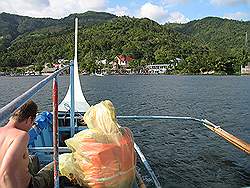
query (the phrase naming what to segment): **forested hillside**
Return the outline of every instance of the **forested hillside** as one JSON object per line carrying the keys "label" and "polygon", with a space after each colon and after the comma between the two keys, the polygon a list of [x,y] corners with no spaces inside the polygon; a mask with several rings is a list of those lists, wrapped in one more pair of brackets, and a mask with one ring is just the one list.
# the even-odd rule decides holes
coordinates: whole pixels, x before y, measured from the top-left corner
{"label": "forested hillside", "polygon": [[[114,60],[115,56],[121,54],[134,56],[135,60],[130,64],[131,68],[138,69],[142,68],[148,64],[160,64],[175,61],[177,57],[182,60],[172,73],[187,73],[192,74],[207,71],[223,72],[229,74],[236,73],[239,69],[241,64],[245,64],[249,59],[249,54],[244,47],[245,32],[249,31],[250,23],[246,22],[235,21],[218,18],[207,18],[200,20],[190,22],[186,24],[169,24],[161,25],[151,20],[126,17],[117,17],[111,14],[106,13],[86,12],[87,13],[77,15],[80,23],[78,51],[80,68],[92,72],[97,68],[96,60],[106,59],[110,61]],[[43,19],[35,26],[24,27],[23,32],[10,29],[8,27],[0,28],[1,35],[11,34],[12,31],[18,31],[18,34],[10,40],[10,43],[5,45],[0,52],[0,66],[2,70],[34,64],[38,67],[42,67],[46,63],[55,63],[59,58],[68,59],[72,59],[73,55],[74,29],[73,29],[75,14],[59,20],[49,19]],[[1,19],[0,15],[0,24],[2,24]]]}
{"label": "forested hillside", "polygon": [[44,19],[34,18],[23,16],[14,15],[6,13],[1,13],[0,16],[0,49],[4,50],[3,49],[9,46],[11,41],[15,39],[18,35],[35,30],[36,29],[54,25],[56,24],[57,20],[51,19]]}
{"label": "forested hillside", "polygon": [[[196,38],[200,40],[205,44],[211,47],[224,53],[226,52],[231,53],[237,53],[237,52],[241,53],[240,50],[242,50],[245,44],[245,34],[247,31],[250,36],[250,22],[231,20],[214,17],[209,17],[199,20],[192,21],[186,24],[166,24],[166,26],[189,36]],[[248,47],[250,47],[250,40],[248,40]]]}
{"label": "forested hillside", "polygon": [[111,19],[117,17],[111,14],[105,13],[88,11],[88,12],[81,14],[72,14],[67,17],[61,19],[41,18],[34,18],[26,16],[21,16],[12,14],[4,13],[0,13],[0,50],[6,49],[15,38],[25,33],[34,31],[42,28],[46,28],[45,31],[48,32],[56,32],[64,30],[68,28],[73,28],[74,24],[74,18],[77,16],[79,19],[79,26],[88,26],[104,22]]}

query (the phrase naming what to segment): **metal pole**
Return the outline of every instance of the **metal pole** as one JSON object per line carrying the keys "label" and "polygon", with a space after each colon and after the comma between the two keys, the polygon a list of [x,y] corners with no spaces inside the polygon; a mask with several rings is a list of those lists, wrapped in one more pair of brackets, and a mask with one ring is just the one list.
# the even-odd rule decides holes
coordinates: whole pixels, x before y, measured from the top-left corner
{"label": "metal pole", "polygon": [[75,18],[75,48],[74,61],[71,61],[70,64],[70,97],[71,95],[70,102],[70,118],[71,136],[72,137],[75,133],[75,125],[74,121],[75,113],[75,102],[74,85],[74,73],[79,70],[74,71],[77,67],[77,44],[78,26],[78,18]]}
{"label": "metal pole", "polygon": [[76,16],[75,21],[75,47],[74,60],[75,61],[77,62],[77,44],[78,30],[78,19]]}
{"label": "metal pole", "polygon": [[248,33],[246,31],[245,36],[245,49],[247,53],[247,49],[248,37]]}
{"label": "metal pole", "polygon": [[55,188],[59,188],[59,168],[58,151],[58,147],[59,143],[58,136],[58,91],[57,78],[56,76],[53,80],[53,148],[54,154],[53,152],[54,168],[54,186]]}
{"label": "metal pole", "polygon": [[71,134],[71,138],[74,135],[75,131],[74,117],[75,115],[75,101],[74,96],[75,98],[74,93],[74,63],[75,62],[71,61],[70,68],[70,98],[71,96],[70,103],[70,120]]}
{"label": "metal pole", "polygon": [[141,159],[144,165],[152,178],[156,187],[159,188],[161,188],[161,186],[157,178],[154,173],[154,172],[149,164],[146,159],[139,147],[136,143],[134,143],[134,147]]}

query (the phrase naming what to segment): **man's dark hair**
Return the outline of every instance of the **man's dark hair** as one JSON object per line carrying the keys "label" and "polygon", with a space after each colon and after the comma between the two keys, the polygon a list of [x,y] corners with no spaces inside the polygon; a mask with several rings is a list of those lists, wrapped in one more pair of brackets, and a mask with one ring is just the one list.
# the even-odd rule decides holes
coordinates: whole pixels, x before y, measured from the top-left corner
{"label": "man's dark hair", "polygon": [[18,122],[21,122],[29,118],[30,117],[34,120],[36,116],[38,108],[36,104],[37,103],[35,103],[31,100],[30,100],[23,105],[17,110],[16,110],[12,116],[12,120],[13,119]]}

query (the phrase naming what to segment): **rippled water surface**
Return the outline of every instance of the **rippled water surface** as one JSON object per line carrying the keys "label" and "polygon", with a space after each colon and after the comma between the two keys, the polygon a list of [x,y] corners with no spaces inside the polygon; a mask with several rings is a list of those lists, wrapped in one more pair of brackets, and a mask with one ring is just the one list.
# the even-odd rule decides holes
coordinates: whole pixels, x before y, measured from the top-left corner
{"label": "rippled water surface", "polygon": [[[117,114],[122,115],[160,115],[191,116],[199,118],[205,118],[224,128],[224,129],[250,143],[250,76],[243,77],[229,76],[225,77],[217,76],[140,76],[136,75],[128,76],[111,76],[100,77],[90,76],[81,76],[81,82],[85,96],[91,105],[105,99],[110,99],[114,104],[117,109]],[[197,123],[172,120],[152,121],[120,121],[121,125],[130,127],[134,134],[135,140],[145,155],[156,174],[163,187],[241,187],[250,186],[250,157],[245,154],[226,142],[203,126]],[[45,77],[0,77],[0,107],[2,107],[36,83]],[[40,110],[51,110],[51,92],[52,84],[50,84],[32,98],[38,103]],[[59,96],[61,101],[68,87],[69,80],[69,76],[61,76],[59,79]],[[145,172],[145,169],[139,164],[140,168],[140,172],[149,187],[153,187],[153,183]]]}

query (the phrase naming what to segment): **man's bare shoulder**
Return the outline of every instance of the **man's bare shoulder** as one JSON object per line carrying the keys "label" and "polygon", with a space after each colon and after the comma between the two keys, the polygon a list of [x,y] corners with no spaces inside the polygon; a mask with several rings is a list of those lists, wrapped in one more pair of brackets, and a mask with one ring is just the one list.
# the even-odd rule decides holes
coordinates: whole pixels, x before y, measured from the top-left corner
{"label": "man's bare shoulder", "polygon": [[11,130],[10,135],[15,136],[15,139],[20,139],[22,141],[28,141],[29,137],[28,133],[25,131],[17,129],[13,130]]}
{"label": "man's bare shoulder", "polygon": [[29,137],[28,133],[22,130],[14,128],[6,128],[2,127],[1,129],[0,127],[0,137],[5,138],[12,139],[14,140],[18,138],[18,139],[27,140],[29,139]]}
{"label": "man's bare shoulder", "polygon": [[22,135],[26,133],[27,135],[27,132],[26,131],[15,128],[8,128],[2,127],[1,126],[0,131],[11,133],[16,133]]}
{"label": "man's bare shoulder", "polygon": [[27,145],[29,137],[27,133],[27,132],[13,128],[9,128],[5,129],[1,129],[0,132],[0,148],[1,152],[0,155],[0,159],[2,162],[4,161],[0,167],[0,172],[2,168],[3,169],[7,169],[9,163],[14,164],[14,161],[16,161],[20,160],[23,156],[25,149],[26,147],[27,149]]}

